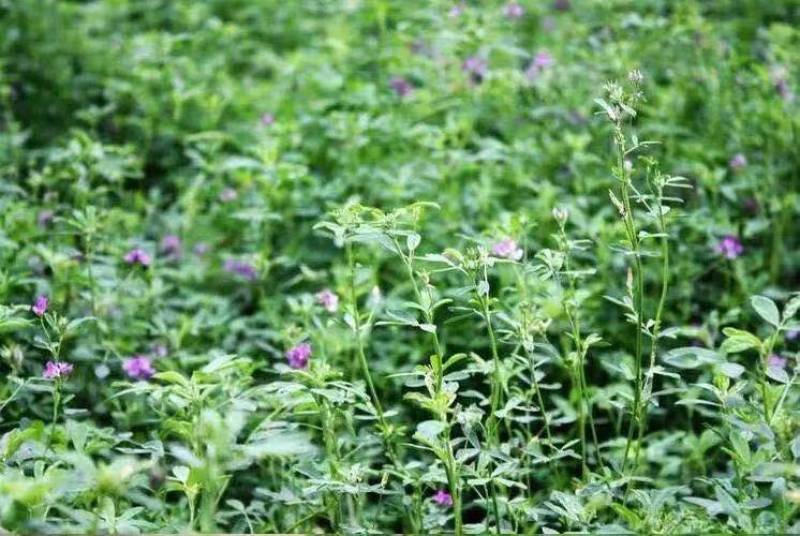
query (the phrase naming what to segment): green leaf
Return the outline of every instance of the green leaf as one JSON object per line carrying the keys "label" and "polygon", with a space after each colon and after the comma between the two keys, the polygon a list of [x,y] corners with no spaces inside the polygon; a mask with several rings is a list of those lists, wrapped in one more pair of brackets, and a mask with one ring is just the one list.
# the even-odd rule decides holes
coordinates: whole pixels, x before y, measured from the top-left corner
{"label": "green leaf", "polygon": [[766,369],[766,375],[773,380],[783,384],[787,384],[791,382],[789,375],[783,367],[777,366],[768,366]]}
{"label": "green leaf", "polygon": [[706,364],[720,364],[725,361],[714,351],[709,349],[697,347],[683,347],[668,351],[662,358],[664,362],[677,368],[686,369],[694,369]]}
{"label": "green leaf", "polygon": [[733,328],[724,328],[723,331],[727,338],[722,344],[720,349],[727,354],[738,353],[753,348],[761,348],[761,342],[758,337],[746,331]]}
{"label": "green leaf", "polygon": [[190,383],[184,376],[177,372],[173,371],[166,371],[154,374],[153,378],[164,381],[168,383],[177,384],[181,385],[185,387],[189,387]]}
{"label": "green leaf", "polygon": [[751,304],[756,311],[761,317],[763,319],[772,325],[776,327],[780,326],[781,323],[780,318],[780,313],[776,304],[770,299],[764,296],[757,295],[751,298]]}
{"label": "green leaf", "polygon": [[430,420],[429,420],[418,423],[415,438],[427,444],[435,444],[437,440],[438,435],[445,430],[446,425],[440,421]]}

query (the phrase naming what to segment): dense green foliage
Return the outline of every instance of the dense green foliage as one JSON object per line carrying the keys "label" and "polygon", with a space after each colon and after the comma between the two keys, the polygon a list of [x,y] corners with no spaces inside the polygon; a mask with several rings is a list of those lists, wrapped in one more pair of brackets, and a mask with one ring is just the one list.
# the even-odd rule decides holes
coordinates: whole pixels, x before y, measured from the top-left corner
{"label": "dense green foliage", "polygon": [[476,0],[467,2],[408,0],[0,0],[0,530],[29,533],[244,532],[433,533],[650,532],[800,532],[800,321],[798,216],[800,176],[800,7],[795,0]]}

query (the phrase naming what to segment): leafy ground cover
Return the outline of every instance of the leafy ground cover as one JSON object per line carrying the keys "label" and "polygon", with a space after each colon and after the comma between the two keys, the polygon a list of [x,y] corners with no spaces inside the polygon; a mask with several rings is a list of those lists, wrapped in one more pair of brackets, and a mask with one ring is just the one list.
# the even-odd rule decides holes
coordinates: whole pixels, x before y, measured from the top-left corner
{"label": "leafy ground cover", "polygon": [[0,518],[2,530],[24,533],[232,532],[237,533],[800,533],[800,460],[798,184],[800,8],[793,0],[496,1],[278,0],[0,0]]}

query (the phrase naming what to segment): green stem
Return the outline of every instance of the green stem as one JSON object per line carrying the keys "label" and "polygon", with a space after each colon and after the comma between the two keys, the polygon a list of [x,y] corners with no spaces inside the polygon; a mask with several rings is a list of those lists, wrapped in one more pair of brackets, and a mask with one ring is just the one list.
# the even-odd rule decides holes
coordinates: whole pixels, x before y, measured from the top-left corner
{"label": "green stem", "polygon": [[[666,233],[666,226],[662,201],[662,193],[659,189],[657,197],[658,201],[657,207],[659,212],[659,231],[662,235],[661,241],[662,271],[661,277],[662,281],[661,292],[655,315],[652,338],[648,376],[652,392],[653,373],[658,345],[658,340],[660,333],[662,316],[668,291],[670,277],[669,264],[669,248],[668,237]],[[640,419],[639,432],[635,455],[634,468],[638,467],[641,446],[648,422],[648,401],[644,401],[644,405]]]}
{"label": "green stem", "polygon": [[386,422],[382,406],[376,391],[370,370],[366,357],[362,334],[360,314],[358,307],[356,284],[356,278],[355,263],[351,244],[346,244],[346,251],[351,280],[350,283],[350,298],[353,316],[353,326],[356,340],[358,357],[364,378],[366,382],[371,399],[377,414],[383,438],[387,448],[387,452],[391,458],[395,455],[391,442],[389,440],[389,429]]}

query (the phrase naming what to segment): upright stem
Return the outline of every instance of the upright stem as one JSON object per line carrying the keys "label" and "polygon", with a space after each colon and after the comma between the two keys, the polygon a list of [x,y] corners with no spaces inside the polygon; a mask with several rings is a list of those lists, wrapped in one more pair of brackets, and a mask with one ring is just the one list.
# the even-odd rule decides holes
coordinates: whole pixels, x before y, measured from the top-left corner
{"label": "upright stem", "polygon": [[[661,281],[662,279],[661,292],[655,315],[652,337],[648,375],[648,383],[652,391],[653,373],[658,343],[658,339],[661,329],[661,321],[669,286],[669,246],[664,215],[662,199],[662,192],[660,188],[657,193],[657,207],[659,214],[659,231],[662,235],[661,242],[662,268]],[[645,399],[640,418],[639,432],[635,455],[634,468],[638,467],[641,445],[647,425],[648,415],[648,401]]]}
{"label": "upright stem", "polygon": [[500,360],[497,347],[497,343],[492,324],[488,298],[487,296],[481,296],[480,298],[483,309],[483,315],[487,325],[487,329],[490,340],[491,349],[493,360],[493,372],[491,384],[491,413],[488,420],[489,439],[493,446],[496,446],[499,440],[498,432],[498,428],[495,415],[499,408],[501,401],[501,387]]}
{"label": "upright stem", "polygon": [[641,361],[642,343],[641,317],[643,313],[643,278],[641,259],[639,249],[639,243],[629,191],[629,173],[625,169],[625,139],[621,128],[618,124],[616,128],[615,140],[618,151],[617,158],[618,169],[621,175],[621,190],[622,202],[625,213],[623,219],[628,240],[629,240],[634,258],[635,299],[636,327],[634,362],[635,373],[634,390],[634,400],[622,465],[622,472],[625,472],[630,449],[634,435],[634,431],[639,422],[642,380],[642,365]]}
{"label": "upright stem", "polygon": [[376,390],[374,384],[366,357],[361,330],[361,321],[358,306],[356,286],[356,276],[355,263],[352,250],[352,244],[346,243],[346,252],[350,275],[350,298],[353,316],[353,327],[355,334],[358,358],[361,366],[363,375],[368,387],[369,393],[377,414],[381,430],[387,450],[387,454],[394,459],[394,451],[391,443],[389,440],[389,429],[386,422],[382,406]]}
{"label": "upright stem", "polygon": [[[437,416],[446,426],[444,441],[445,445],[444,455],[442,460],[446,469],[448,484],[453,501],[454,522],[456,535],[461,536],[463,533],[462,502],[460,486],[460,476],[450,440],[450,426],[445,412]],[[437,396],[441,393],[443,385],[443,370],[444,352],[435,329],[430,333],[437,359],[433,360],[435,380],[435,392]],[[403,261],[418,304],[422,306],[423,300],[414,272],[411,258],[405,255],[396,238],[392,237],[395,247]],[[425,323],[434,324],[434,317],[430,307],[424,307]],[[428,302],[432,303],[432,296],[428,295]]]}

